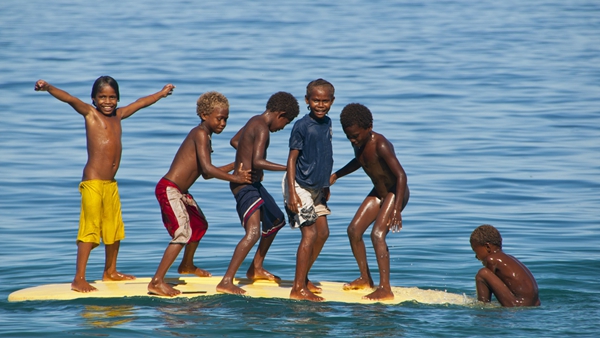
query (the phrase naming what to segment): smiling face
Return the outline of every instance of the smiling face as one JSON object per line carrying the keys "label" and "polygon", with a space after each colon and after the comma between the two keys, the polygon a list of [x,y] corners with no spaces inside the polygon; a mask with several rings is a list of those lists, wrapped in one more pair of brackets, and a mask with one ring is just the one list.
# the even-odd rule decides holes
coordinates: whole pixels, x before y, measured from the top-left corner
{"label": "smiling face", "polygon": [[358,147],[360,148],[364,146],[369,139],[370,141],[372,128],[370,127],[366,129],[354,124],[343,128],[345,134],[348,139],[354,147]]}
{"label": "smiling face", "polygon": [[210,114],[201,114],[201,119],[203,120],[202,124],[207,128],[210,133],[220,134],[224,130],[227,124],[227,121],[229,117],[229,108],[225,106],[216,106]]}
{"label": "smiling face", "polygon": [[93,98],[93,102],[96,107],[102,114],[107,115],[111,115],[115,110],[117,106],[118,101],[118,97],[116,91],[112,87],[108,85],[104,85],[98,90],[96,94]]}
{"label": "smiling face", "polygon": [[317,86],[312,89],[310,95],[305,95],[305,102],[309,105],[313,118],[320,119],[326,116],[330,109],[333,103],[335,98],[330,88],[326,86]]}

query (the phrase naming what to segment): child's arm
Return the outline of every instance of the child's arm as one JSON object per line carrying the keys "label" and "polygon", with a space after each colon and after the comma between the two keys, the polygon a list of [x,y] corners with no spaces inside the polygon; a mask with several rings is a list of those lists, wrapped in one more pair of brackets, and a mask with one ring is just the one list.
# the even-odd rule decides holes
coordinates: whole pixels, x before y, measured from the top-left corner
{"label": "child's arm", "polygon": [[136,112],[141,109],[149,106],[155,103],[166,96],[171,95],[173,90],[175,86],[171,84],[167,84],[158,92],[148,96],[143,97],[128,105],[124,107],[117,108],[122,120],[132,115]]}
{"label": "child's arm", "polygon": [[338,179],[351,173],[355,171],[360,168],[361,168],[361,166],[359,162],[356,158],[353,158],[352,160],[339,170],[333,173],[330,177],[330,186],[334,184],[337,180]]}
{"label": "child's arm", "polygon": [[50,84],[43,80],[38,80],[34,86],[35,91],[46,91],[59,100],[63,102],[67,103],[75,109],[80,115],[86,116],[90,113],[95,109],[91,104],[86,103],[64,91]]}
{"label": "child's arm", "polygon": [[[217,168],[218,169],[222,171],[228,173],[235,169],[234,168],[235,162],[233,162],[228,164]],[[210,179],[215,177],[208,176],[208,174],[207,173],[203,173],[202,176],[205,179]]]}
{"label": "child's arm", "polygon": [[301,201],[296,192],[295,185],[296,164],[300,151],[296,149],[290,149],[287,164],[287,168],[286,181],[288,192],[288,200],[285,202],[289,210],[296,214],[300,211],[298,210],[302,205]]}
{"label": "child's arm", "polygon": [[266,153],[267,143],[269,139],[269,131],[266,127],[256,131],[256,135],[253,146],[252,163],[254,169],[257,170],[282,171],[286,171],[286,166],[268,161],[266,159]]}
{"label": "child's arm", "polygon": [[246,184],[252,183],[251,173],[250,170],[243,170],[243,165],[241,162],[239,169],[234,174],[230,174],[212,165],[211,160],[210,139],[209,134],[199,128],[195,137],[197,157],[204,177],[212,178],[216,178],[227,181],[241,184],[248,183]]}
{"label": "child's arm", "polygon": [[378,156],[384,160],[394,176],[396,177],[396,188],[394,205],[394,209],[388,221],[388,228],[393,231],[399,231],[402,227],[402,219],[401,214],[407,183],[406,173],[397,159],[393,146],[388,140],[382,137],[382,141],[377,143],[376,149]]}

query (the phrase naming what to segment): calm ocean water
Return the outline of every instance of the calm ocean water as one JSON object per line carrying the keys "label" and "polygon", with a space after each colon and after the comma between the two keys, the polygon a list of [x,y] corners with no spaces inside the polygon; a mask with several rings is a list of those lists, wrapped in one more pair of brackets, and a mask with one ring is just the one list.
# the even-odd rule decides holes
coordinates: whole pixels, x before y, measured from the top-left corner
{"label": "calm ocean water", "polygon": [[[6,1],[0,2],[0,250],[0,337],[106,336],[110,337],[277,336],[410,337],[479,336],[544,337],[597,336],[600,331],[600,193],[600,4],[596,1],[347,1],[342,4],[318,4],[308,1],[127,1],[100,3],[77,1]],[[70,282],[74,274],[75,244],[80,198],[77,187],[86,158],[84,120],[67,105],[32,88],[40,77],[86,100],[93,82],[99,75],[111,75],[120,82],[122,106],[171,82],[177,86],[173,95],[123,121],[123,158],[118,175],[127,235],[121,246],[119,269],[140,276],[152,276],[168,241],[153,193],[156,182],[166,172],[182,139],[200,121],[195,114],[195,101],[202,92],[216,89],[230,98],[231,112],[228,129],[213,138],[213,163],[226,164],[235,154],[227,142],[249,117],[262,112],[270,94],[284,89],[302,100],[307,82],[321,76],[336,85],[336,100],[330,114],[334,122],[334,170],[353,158],[351,148],[339,125],[339,113],[346,103],[361,102],[374,112],[374,129],[390,138],[408,175],[412,198],[403,214],[404,230],[388,237],[392,263],[392,284],[475,296],[474,276],[480,266],[467,242],[472,229],[485,222],[497,226],[503,235],[505,251],[521,259],[538,279],[542,307],[524,309],[407,303],[398,306],[319,304],[272,299],[250,299],[226,295],[188,300],[133,299],[8,303],[8,293],[39,284]],[[344,229],[370,188],[368,178],[359,171],[332,187],[330,238],[310,274],[314,280],[350,281],[359,275]],[[196,255],[196,264],[222,276],[242,233],[227,182],[200,180],[191,189],[212,224]],[[279,234],[267,258],[266,267],[286,279],[293,279],[299,233],[286,228]],[[269,160],[285,163],[290,127],[272,135]],[[88,279],[100,279],[104,260],[103,247],[93,251],[88,267]],[[265,185],[281,204],[280,173],[266,173]],[[369,244],[371,269],[377,270]],[[243,275],[248,259],[237,274]]]}

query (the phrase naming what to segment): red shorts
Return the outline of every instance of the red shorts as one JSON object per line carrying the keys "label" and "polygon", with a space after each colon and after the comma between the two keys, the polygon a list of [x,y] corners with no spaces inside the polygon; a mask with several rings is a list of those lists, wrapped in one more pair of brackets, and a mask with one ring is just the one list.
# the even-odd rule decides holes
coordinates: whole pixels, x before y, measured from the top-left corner
{"label": "red shorts", "polygon": [[208,227],[208,224],[204,215],[191,194],[181,192],[177,185],[167,179],[163,178],[158,183],[155,190],[155,194],[161,209],[162,218],[165,227],[172,238],[172,243],[186,244],[190,242],[198,242],[204,235]]}

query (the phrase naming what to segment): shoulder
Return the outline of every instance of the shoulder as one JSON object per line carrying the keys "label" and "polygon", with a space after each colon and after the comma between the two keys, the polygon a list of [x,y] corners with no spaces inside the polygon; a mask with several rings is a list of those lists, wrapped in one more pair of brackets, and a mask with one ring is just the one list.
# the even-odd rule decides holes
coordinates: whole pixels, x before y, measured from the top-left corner
{"label": "shoulder", "polygon": [[203,128],[202,128],[198,125],[190,130],[189,134],[188,132],[189,137],[193,138],[196,142],[204,142],[210,138],[207,131]]}

